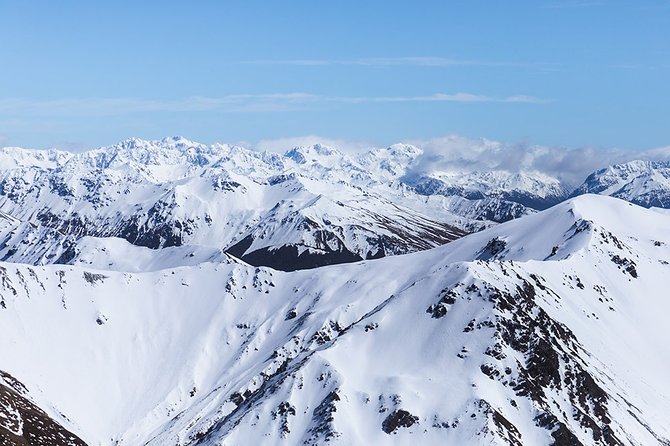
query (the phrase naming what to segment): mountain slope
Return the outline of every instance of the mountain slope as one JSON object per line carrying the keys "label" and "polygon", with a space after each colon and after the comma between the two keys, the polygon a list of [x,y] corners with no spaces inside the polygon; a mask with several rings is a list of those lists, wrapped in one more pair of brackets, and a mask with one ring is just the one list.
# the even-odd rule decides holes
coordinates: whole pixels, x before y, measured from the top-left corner
{"label": "mountain slope", "polygon": [[347,194],[329,194],[332,198],[319,194],[302,203],[297,200],[282,200],[245,233],[236,239],[241,239],[226,251],[253,265],[268,266],[282,270],[303,269],[326,265],[401,254],[432,248],[449,242],[463,236],[465,232],[377,196],[351,189]]}
{"label": "mountain slope", "polygon": [[589,193],[608,195],[626,200],[645,207],[657,207],[666,208],[670,207],[670,162],[640,161],[634,161],[610,166],[595,172],[588,176],[584,183],[573,192],[573,196]]}
{"label": "mountain slope", "polygon": [[[78,154],[52,156],[54,161],[48,166],[30,161],[38,156],[28,151],[17,159],[26,161],[0,172],[0,209],[9,219],[5,226],[13,226],[0,234],[4,260],[36,264],[67,263],[79,255],[78,240],[83,237],[122,238],[135,245],[156,249],[189,245],[206,247],[213,251],[227,249],[251,263],[283,269],[303,268],[410,252],[443,244],[463,235],[464,231],[452,226],[465,220],[444,212],[437,218],[395,204],[379,195],[335,177],[312,178],[290,170],[299,164],[292,158],[221,145],[205,146],[178,137],[159,141],[127,140],[117,145]],[[19,240],[31,240],[30,246],[20,246]],[[277,253],[285,260],[276,261]]]}
{"label": "mountain slope", "polygon": [[41,408],[89,444],[239,444],[320,443],[349,444],[667,444],[669,437],[670,388],[666,375],[670,351],[665,339],[665,278],[670,268],[669,216],[607,197],[588,195],[424,252],[314,270],[285,273],[229,261],[136,274],[89,270],[82,267],[3,265],[0,316],[0,368],[21,379]]}
{"label": "mountain slope", "polygon": [[559,180],[537,172],[519,172],[515,173],[500,170],[467,172],[455,170],[444,172],[433,172],[428,175],[416,177],[408,176],[403,178],[404,182],[414,188],[421,195],[432,195],[457,196],[467,199],[476,200],[487,198],[493,198],[514,203],[537,210],[545,209],[562,201],[567,197],[567,192]]}
{"label": "mountain slope", "polygon": [[32,402],[24,386],[9,374],[0,371],[0,443],[4,445],[49,446],[85,446],[84,442],[75,435],[66,430],[52,419]]}

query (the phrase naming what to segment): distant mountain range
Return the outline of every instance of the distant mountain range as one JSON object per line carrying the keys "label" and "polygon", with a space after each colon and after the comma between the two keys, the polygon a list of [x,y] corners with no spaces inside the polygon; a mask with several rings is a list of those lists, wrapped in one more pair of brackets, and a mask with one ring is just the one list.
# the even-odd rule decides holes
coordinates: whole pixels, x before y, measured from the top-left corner
{"label": "distant mountain range", "polygon": [[588,193],[592,193],[613,196],[646,207],[670,208],[670,162],[638,161],[633,161],[628,163],[610,166],[599,170],[589,175],[582,185],[577,188],[571,195],[575,196]]}
{"label": "distant mountain range", "polygon": [[224,251],[254,265],[287,270],[307,268],[413,252],[438,246],[469,233],[545,209],[573,196],[588,193],[608,194],[647,207],[670,207],[670,163],[638,161],[608,167],[592,174],[574,191],[557,179],[536,171],[467,171],[460,169],[416,172],[416,163],[423,152],[419,147],[403,144],[352,155],[321,145],[293,148],[283,155],[218,144],[208,146],[177,137],[152,142],[132,138],[115,145],[81,153],[0,148],[0,259],[35,264],[84,262],[104,258],[111,264],[122,261],[90,251],[109,253],[121,250],[122,240],[137,247],[159,248],[180,247],[196,258],[218,258]]}

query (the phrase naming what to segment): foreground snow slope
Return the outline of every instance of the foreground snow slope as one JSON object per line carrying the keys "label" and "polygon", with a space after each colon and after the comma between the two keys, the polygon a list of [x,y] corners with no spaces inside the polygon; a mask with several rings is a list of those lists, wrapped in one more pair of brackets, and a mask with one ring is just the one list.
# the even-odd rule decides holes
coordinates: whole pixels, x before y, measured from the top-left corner
{"label": "foreground snow slope", "polygon": [[670,384],[667,379],[670,351],[666,331],[669,306],[665,277],[670,273],[670,216],[605,196],[583,196],[538,213],[460,239],[445,246],[414,254],[290,273],[250,267],[232,259],[143,273],[124,273],[58,265],[37,267],[5,263],[0,270],[0,368],[21,381],[40,408],[91,445],[320,444],[328,440],[336,444],[609,444],[652,445],[670,442]]}

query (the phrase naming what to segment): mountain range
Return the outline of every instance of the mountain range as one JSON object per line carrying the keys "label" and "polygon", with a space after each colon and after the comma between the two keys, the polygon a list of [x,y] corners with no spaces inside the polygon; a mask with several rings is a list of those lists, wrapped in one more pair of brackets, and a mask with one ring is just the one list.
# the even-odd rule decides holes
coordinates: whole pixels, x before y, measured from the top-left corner
{"label": "mountain range", "polygon": [[10,148],[0,149],[0,258],[6,261],[38,264],[79,262],[90,253],[79,246],[123,245],[117,239],[152,249],[189,246],[199,259],[219,256],[223,251],[254,265],[293,270],[413,252],[438,246],[469,233],[550,207],[572,196],[589,193],[607,194],[644,206],[670,207],[670,163],[636,161],[595,171],[574,191],[557,179],[537,171],[416,171],[415,166],[423,150],[405,143],[352,155],[321,145],[294,148],[283,155],[218,144],[207,146],[178,137],[155,141],[129,139],[116,145],[76,154],[54,150],[40,151]]}
{"label": "mountain range", "polygon": [[403,144],[351,155],[320,145],[294,148],[282,155],[226,145],[201,145],[179,137],[156,141],[128,140],[114,146],[78,153],[5,148],[0,154],[0,444],[23,445],[417,444],[576,445],[670,445],[670,382],[667,378],[670,350],[664,328],[668,305],[663,280],[670,270],[670,169],[669,163],[638,161],[603,168],[574,188],[542,172],[418,170],[422,149]]}

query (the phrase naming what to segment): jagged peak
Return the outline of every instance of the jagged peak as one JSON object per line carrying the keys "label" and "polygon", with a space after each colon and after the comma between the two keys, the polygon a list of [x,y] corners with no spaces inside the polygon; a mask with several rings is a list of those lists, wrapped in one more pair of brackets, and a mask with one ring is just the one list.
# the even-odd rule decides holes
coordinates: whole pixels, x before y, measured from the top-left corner
{"label": "jagged peak", "polygon": [[0,170],[7,170],[21,168],[30,168],[34,167],[50,169],[57,168],[74,155],[70,152],[54,149],[39,150],[33,149],[28,149],[17,147],[4,147],[0,149]]}
{"label": "jagged peak", "polygon": [[646,160],[638,159],[622,163],[614,164],[597,170],[589,175],[586,181],[593,180],[604,177],[611,177],[625,179],[649,173],[657,169],[666,169],[670,168],[670,161],[664,161]]}
{"label": "jagged peak", "polygon": [[423,154],[424,152],[422,149],[412,144],[404,143],[395,143],[386,148],[385,150],[392,154],[416,156]]}
{"label": "jagged peak", "polygon": [[589,175],[581,185],[574,191],[572,195],[587,193],[596,193],[618,197],[646,207],[656,206],[661,207],[670,207],[670,162],[663,161],[635,160],[630,162],[612,165],[596,171]]}
{"label": "jagged peak", "polygon": [[285,152],[284,156],[292,159],[299,164],[302,164],[309,160],[315,160],[316,158],[329,157],[342,157],[343,153],[332,147],[318,143],[311,145],[297,146]]}

